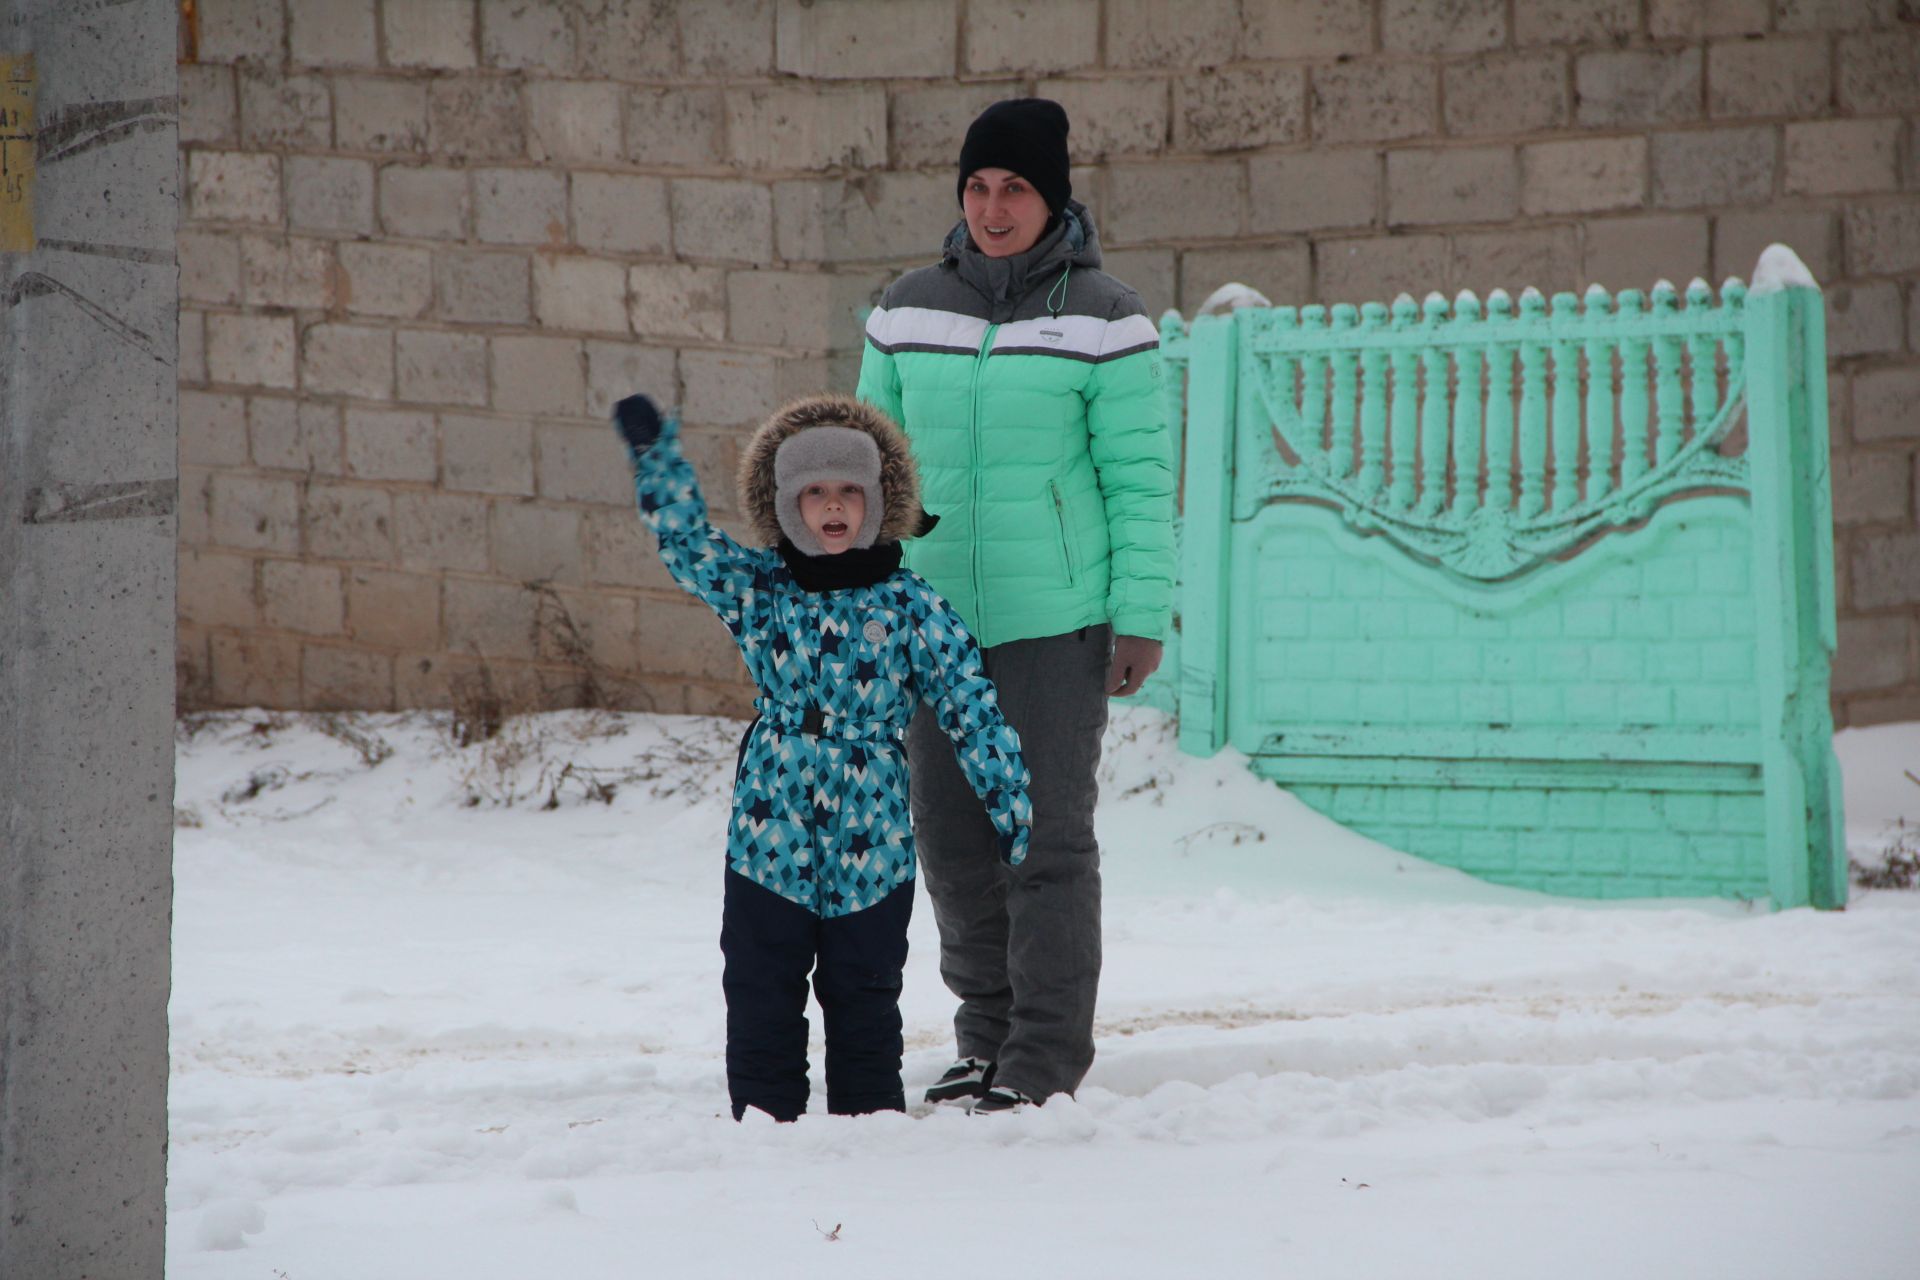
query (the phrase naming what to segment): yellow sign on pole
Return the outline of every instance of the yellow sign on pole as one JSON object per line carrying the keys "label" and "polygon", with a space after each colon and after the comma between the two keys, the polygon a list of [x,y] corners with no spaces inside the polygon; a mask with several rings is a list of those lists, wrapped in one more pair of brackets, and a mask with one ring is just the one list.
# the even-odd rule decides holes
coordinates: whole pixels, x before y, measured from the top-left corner
{"label": "yellow sign on pole", "polygon": [[33,54],[0,55],[0,252],[31,252],[36,246],[33,207],[33,190],[36,159],[34,98],[36,82]]}

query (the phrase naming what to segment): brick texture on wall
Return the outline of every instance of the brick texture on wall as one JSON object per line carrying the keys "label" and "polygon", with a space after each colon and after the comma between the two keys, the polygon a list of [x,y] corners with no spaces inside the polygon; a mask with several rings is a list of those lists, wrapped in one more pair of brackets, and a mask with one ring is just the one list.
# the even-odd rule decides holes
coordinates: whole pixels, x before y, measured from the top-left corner
{"label": "brick texture on wall", "polygon": [[598,699],[659,711],[744,711],[751,696],[723,630],[664,576],[632,511],[624,460],[604,421],[614,399],[640,389],[684,407],[688,445],[721,525],[739,533],[731,479],[745,433],[786,396],[854,383],[861,311],[900,270],[930,261],[956,215],[953,162],[967,120],[998,97],[1042,93],[1071,112],[1075,194],[1093,209],[1113,269],[1159,310],[1192,307],[1231,278],[1287,303],[1360,301],[1434,289],[1631,287],[1748,272],[1769,241],[1792,244],[1824,285],[1828,307],[1840,648],[1834,679],[1836,719],[1853,725],[1920,717],[1920,30],[1912,4],[1742,0],[442,0],[201,0],[182,32],[180,691],[183,706],[394,707],[445,705],[481,669],[519,707]]}

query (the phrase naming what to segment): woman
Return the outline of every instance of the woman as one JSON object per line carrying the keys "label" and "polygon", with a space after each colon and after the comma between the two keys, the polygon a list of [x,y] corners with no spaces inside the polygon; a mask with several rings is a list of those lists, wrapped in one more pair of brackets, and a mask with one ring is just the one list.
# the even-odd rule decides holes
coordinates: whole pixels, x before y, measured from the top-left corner
{"label": "woman", "polygon": [[1136,292],[1098,270],[1102,258],[1089,211],[1071,199],[1065,110],[1049,100],[1025,99],[997,102],[971,124],[961,150],[958,187],[963,219],[946,238],[941,262],[900,277],[870,316],[858,394],[901,422],[913,444],[936,529],[909,546],[909,563],[952,603],[978,640],[1032,774],[1033,831],[1027,861],[1009,869],[940,728],[923,708],[909,732],[914,828],[942,942],[941,974],[961,1003],[955,1022],[959,1060],[927,1094],[928,1101],[972,1101],[975,1112],[1008,1111],[1078,1087],[1094,1057],[1092,1023],[1101,957],[1099,855],[1092,822],[1107,697],[1132,695],[1158,665],[1171,614],[1173,474],[1161,398],[1157,332]]}

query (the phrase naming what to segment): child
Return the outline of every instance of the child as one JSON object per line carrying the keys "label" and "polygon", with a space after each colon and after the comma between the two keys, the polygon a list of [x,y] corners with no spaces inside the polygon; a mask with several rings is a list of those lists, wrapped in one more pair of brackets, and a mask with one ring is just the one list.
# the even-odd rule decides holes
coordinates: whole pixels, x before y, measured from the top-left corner
{"label": "child", "polygon": [[760,694],[737,761],[722,912],[728,1084],[735,1119],[753,1106],[784,1122],[798,1118],[808,1101],[806,996],[809,970],[825,1019],[828,1110],[837,1115],[903,1109],[900,990],[915,870],[904,734],[920,701],[931,704],[999,834],[1007,863],[1023,861],[1031,824],[1027,771],[972,637],[944,599],[901,563],[900,540],[932,526],[919,504],[917,476],[904,435],[879,411],[844,396],[815,396],[784,406],[755,434],[741,462],[741,505],[766,548],[747,548],[710,524],[693,470],[678,448],[677,421],[638,395],[619,402],[614,418],[634,466],[639,507],[675,580],[714,609],[734,637]]}

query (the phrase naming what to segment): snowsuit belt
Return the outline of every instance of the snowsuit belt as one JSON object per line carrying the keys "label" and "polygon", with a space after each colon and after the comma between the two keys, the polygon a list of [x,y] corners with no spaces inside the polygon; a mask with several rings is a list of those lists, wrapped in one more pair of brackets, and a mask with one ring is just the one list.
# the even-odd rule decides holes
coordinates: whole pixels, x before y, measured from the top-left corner
{"label": "snowsuit belt", "polygon": [[888,721],[861,721],[838,717],[811,704],[799,705],[774,702],[762,696],[755,701],[756,712],[764,722],[782,733],[799,733],[854,742],[882,742],[898,744],[904,741],[905,726]]}

